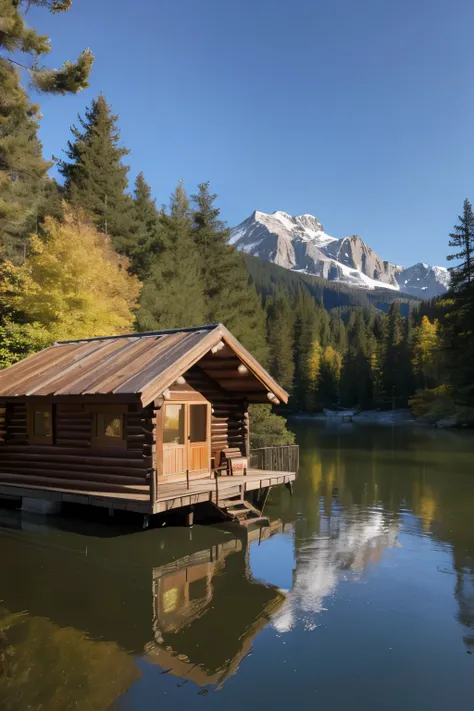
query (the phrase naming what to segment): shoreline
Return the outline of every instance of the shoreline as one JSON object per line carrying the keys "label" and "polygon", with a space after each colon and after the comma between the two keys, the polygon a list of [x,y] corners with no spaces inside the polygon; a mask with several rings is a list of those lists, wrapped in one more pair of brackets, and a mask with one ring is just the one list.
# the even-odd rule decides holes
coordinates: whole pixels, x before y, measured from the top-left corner
{"label": "shoreline", "polygon": [[349,408],[346,410],[332,410],[326,409],[320,412],[310,413],[295,413],[287,416],[289,421],[307,421],[311,420],[333,424],[367,424],[390,425],[403,425],[407,424],[420,426],[430,426],[430,424],[415,418],[408,409],[399,409],[386,411],[376,410],[371,410],[361,411]]}

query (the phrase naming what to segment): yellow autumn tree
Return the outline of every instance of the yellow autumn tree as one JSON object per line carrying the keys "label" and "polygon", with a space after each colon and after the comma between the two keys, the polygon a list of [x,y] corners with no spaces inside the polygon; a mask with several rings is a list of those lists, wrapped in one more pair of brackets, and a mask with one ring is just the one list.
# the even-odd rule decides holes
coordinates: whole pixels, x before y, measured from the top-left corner
{"label": "yellow autumn tree", "polygon": [[[17,266],[5,261],[1,269],[0,299],[4,318],[0,335],[5,350],[12,344],[11,363],[26,354],[59,340],[75,339],[116,334],[133,330],[134,314],[141,287],[139,280],[127,272],[128,262],[114,251],[108,238],[98,231],[85,213],[65,206],[63,221],[47,217],[44,226],[44,236],[32,235],[29,242],[28,257],[24,265]],[[4,365],[9,364],[4,352],[0,352]]]}
{"label": "yellow autumn tree", "polygon": [[438,370],[439,350],[439,325],[437,319],[432,323],[427,316],[424,316],[418,329],[415,338],[413,349],[413,357],[412,362],[414,373],[419,376],[422,387],[428,387],[433,386],[436,382]]}
{"label": "yellow autumn tree", "polygon": [[327,346],[324,351],[322,358],[324,364],[330,369],[334,376],[335,380],[337,384],[339,384],[342,367],[342,354],[334,349],[332,346]]}
{"label": "yellow autumn tree", "polygon": [[320,377],[321,370],[322,350],[319,341],[315,340],[312,344],[309,354],[307,364],[307,381],[306,404],[308,411],[314,410],[316,403],[316,398]]}

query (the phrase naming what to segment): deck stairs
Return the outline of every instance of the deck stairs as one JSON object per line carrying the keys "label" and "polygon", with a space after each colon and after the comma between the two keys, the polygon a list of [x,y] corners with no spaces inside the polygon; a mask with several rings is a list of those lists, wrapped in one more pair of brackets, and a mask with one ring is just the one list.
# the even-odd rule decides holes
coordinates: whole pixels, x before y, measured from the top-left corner
{"label": "deck stairs", "polygon": [[243,486],[238,485],[230,488],[226,487],[222,492],[218,492],[216,506],[226,519],[242,526],[249,526],[254,524],[265,525],[269,525],[269,519],[265,516],[255,507],[245,500]]}

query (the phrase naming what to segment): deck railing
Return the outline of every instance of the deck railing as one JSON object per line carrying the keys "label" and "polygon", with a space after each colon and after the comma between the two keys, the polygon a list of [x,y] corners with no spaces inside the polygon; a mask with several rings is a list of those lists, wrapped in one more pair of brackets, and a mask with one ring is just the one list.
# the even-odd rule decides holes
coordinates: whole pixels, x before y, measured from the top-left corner
{"label": "deck railing", "polygon": [[299,467],[299,445],[285,445],[286,446],[263,447],[265,448],[252,449],[250,453],[250,467],[263,470],[297,472]]}

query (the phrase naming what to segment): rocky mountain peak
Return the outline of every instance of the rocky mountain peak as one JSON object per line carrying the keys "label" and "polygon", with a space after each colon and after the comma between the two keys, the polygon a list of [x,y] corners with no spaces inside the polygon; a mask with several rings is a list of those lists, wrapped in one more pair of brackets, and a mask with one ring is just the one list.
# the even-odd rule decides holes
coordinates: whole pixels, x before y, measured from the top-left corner
{"label": "rocky mountain peak", "polygon": [[230,242],[243,251],[286,268],[345,283],[365,289],[387,288],[426,298],[431,298],[446,291],[449,284],[449,271],[443,267],[432,267],[424,263],[419,263],[405,269],[379,257],[364,241],[360,236],[355,234],[339,239],[328,235],[317,218],[310,214],[292,216],[283,211],[276,211],[270,214],[255,210],[250,217],[231,230]]}

